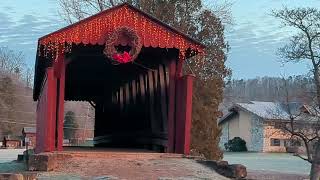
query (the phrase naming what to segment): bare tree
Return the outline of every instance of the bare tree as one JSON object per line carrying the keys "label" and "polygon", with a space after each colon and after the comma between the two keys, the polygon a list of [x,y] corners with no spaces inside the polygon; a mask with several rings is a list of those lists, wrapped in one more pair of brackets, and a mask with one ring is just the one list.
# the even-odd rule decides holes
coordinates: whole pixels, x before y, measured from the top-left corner
{"label": "bare tree", "polygon": [[[61,8],[60,13],[61,17],[68,23],[73,23],[96,13],[117,5],[121,3],[127,2],[157,17],[161,20],[165,20],[169,24],[174,25],[171,23],[177,19],[172,16],[174,12],[173,5],[180,5],[180,7],[176,6],[178,8],[192,9],[194,3],[200,4],[199,3],[200,0],[195,0],[181,1],[184,3],[180,3],[179,0],[168,0],[160,2],[147,0],[59,0],[60,8]],[[223,24],[232,24],[233,21],[231,13],[231,8],[233,4],[233,1],[225,0],[218,1],[213,1],[208,3],[209,7],[215,15],[220,18]],[[186,19],[191,18],[187,11],[185,11],[185,16],[180,16]],[[160,3],[161,8],[158,7]]]}
{"label": "bare tree", "polygon": [[22,71],[23,67],[25,64],[24,60],[24,56],[22,52],[15,52],[6,47],[0,47],[0,70],[7,73],[14,74],[20,74]]}
{"label": "bare tree", "polygon": [[33,69],[28,67],[24,60],[24,56],[22,52],[17,52],[6,47],[0,47],[0,112],[0,135],[5,135],[12,134],[16,135],[20,134],[22,124],[17,123],[17,121],[23,121],[23,123],[34,122],[34,107],[32,104],[31,96],[28,98],[28,93],[30,93],[30,89],[27,90],[24,88],[26,85],[31,88],[33,76]]}
{"label": "bare tree", "polygon": [[[320,107],[320,76],[319,72],[320,60],[320,11],[315,8],[303,8],[289,9],[285,7],[281,10],[272,12],[273,16],[281,20],[283,26],[294,28],[298,32],[290,38],[290,42],[286,45],[279,49],[279,55],[285,59],[285,62],[296,62],[307,61],[311,62],[312,66],[311,70],[313,74],[314,82],[316,86],[316,103],[318,110]],[[320,177],[320,139],[318,134],[313,141],[316,141],[315,152],[313,155],[307,158],[308,162],[312,163],[310,175],[311,180],[318,180]],[[301,139],[302,137],[301,133],[297,133],[291,129],[292,133],[296,135],[301,135]],[[308,141],[305,136],[303,141]]]}
{"label": "bare tree", "polygon": [[292,36],[289,43],[283,47],[279,49],[279,55],[283,58],[285,62],[296,62],[307,61],[311,62],[312,66],[311,72],[312,71],[317,91],[317,102],[320,107],[320,78],[319,74],[320,58],[320,11],[314,8],[303,8],[291,9],[285,8],[282,10],[273,12],[273,16],[282,20],[282,25],[295,28],[297,30],[297,34]]}
{"label": "bare tree", "polygon": [[[310,171],[310,179],[318,179],[319,171],[314,168],[319,154],[317,154],[318,149],[319,145],[320,135],[320,113],[319,108],[316,102],[309,102],[309,105],[304,103],[291,100],[295,98],[296,94],[293,94],[288,85],[288,81],[283,78],[283,85],[279,93],[283,95],[278,104],[276,110],[270,111],[276,120],[276,124],[275,129],[272,133],[277,134],[282,134],[282,136],[290,139],[291,141],[285,146],[288,148],[294,148],[289,151],[295,151],[294,155],[312,164],[312,167]],[[301,144],[304,149],[298,149]],[[314,94],[313,92],[309,92],[310,94]],[[309,94],[303,94],[307,96]],[[274,134],[268,134],[271,136]]]}
{"label": "bare tree", "polygon": [[68,22],[68,23],[72,23],[80,20],[91,15],[116,5],[119,3],[124,2],[124,0],[59,0],[59,1],[61,8],[60,14],[64,20]]}
{"label": "bare tree", "polygon": [[33,84],[34,74],[34,68],[31,68],[27,67],[24,73],[24,80],[26,84],[26,86],[31,88]]}

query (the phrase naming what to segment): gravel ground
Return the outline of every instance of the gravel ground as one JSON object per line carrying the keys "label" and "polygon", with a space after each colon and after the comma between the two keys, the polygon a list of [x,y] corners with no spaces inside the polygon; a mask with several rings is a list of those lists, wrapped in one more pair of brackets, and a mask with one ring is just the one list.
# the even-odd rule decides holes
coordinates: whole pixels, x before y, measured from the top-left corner
{"label": "gravel ground", "polygon": [[101,159],[90,159],[83,157],[75,157],[60,163],[59,169],[54,172],[42,173],[40,175],[40,179],[46,179],[56,177],[56,179],[99,179],[144,180],[161,179],[165,180],[174,179],[181,179],[185,180],[190,179],[226,180],[228,179],[216,173],[209,168],[202,165],[191,159],[177,158],[142,159],[141,158],[137,159],[132,158],[130,159],[115,158]]}

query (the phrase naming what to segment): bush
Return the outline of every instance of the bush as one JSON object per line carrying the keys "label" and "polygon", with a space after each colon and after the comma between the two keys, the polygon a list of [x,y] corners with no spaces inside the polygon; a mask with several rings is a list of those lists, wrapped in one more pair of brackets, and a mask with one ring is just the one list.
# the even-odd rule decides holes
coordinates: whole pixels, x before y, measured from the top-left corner
{"label": "bush", "polygon": [[239,137],[236,137],[230,140],[226,143],[224,145],[226,150],[229,151],[236,152],[240,152],[247,151],[246,143],[245,140],[244,140]]}

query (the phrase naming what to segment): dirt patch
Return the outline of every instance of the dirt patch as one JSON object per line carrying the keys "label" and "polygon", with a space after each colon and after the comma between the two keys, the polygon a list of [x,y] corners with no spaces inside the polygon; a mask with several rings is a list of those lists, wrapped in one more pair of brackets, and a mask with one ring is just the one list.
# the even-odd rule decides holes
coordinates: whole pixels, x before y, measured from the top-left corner
{"label": "dirt patch", "polygon": [[154,159],[146,158],[120,158],[118,157],[101,159],[103,158],[72,157],[71,159],[60,161],[58,169],[53,172],[40,173],[40,178],[68,176],[74,179],[80,178],[83,179],[127,179],[133,180],[137,179],[141,180],[146,179],[146,180],[157,179],[204,179],[221,180],[228,179],[216,173],[209,168],[202,165],[191,159],[181,158],[158,158]]}

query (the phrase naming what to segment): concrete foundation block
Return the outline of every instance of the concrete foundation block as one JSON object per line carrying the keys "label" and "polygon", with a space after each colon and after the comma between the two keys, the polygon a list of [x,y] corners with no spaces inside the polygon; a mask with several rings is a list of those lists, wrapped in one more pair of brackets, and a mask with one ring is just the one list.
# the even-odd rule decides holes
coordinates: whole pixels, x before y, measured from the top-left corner
{"label": "concrete foundation block", "polygon": [[28,166],[28,170],[31,171],[51,171],[57,168],[57,156],[53,154],[34,154],[36,155],[32,155],[29,157]]}

